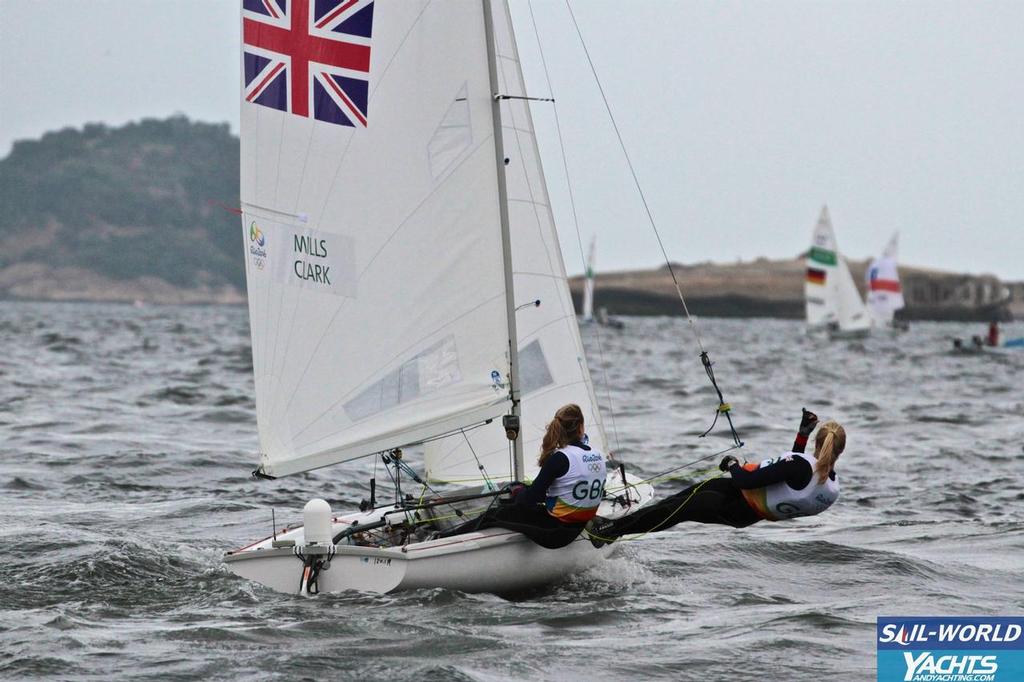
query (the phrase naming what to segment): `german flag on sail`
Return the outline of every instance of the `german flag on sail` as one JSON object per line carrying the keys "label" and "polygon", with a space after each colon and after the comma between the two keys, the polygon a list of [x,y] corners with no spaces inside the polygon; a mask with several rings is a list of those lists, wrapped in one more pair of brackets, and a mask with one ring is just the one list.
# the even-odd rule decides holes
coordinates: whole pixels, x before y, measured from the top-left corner
{"label": "german flag on sail", "polygon": [[826,272],[815,268],[807,268],[806,281],[813,284],[824,285],[826,278]]}

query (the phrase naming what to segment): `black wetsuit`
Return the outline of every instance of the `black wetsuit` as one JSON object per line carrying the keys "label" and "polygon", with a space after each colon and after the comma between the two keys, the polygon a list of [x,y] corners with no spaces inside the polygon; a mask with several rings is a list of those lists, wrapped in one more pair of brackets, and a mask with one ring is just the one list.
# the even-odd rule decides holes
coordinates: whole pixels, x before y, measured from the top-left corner
{"label": "black wetsuit", "polygon": [[[728,525],[739,529],[753,524],[763,519],[744,497],[742,490],[761,488],[775,483],[784,482],[797,491],[809,484],[813,477],[813,469],[807,461],[799,457],[781,459],[768,466],[749,471],[737,463],[728,468],[732,479],[721,478],[711,479],[691,486],[675,494],[641,509],[620,519],[598,525],[593,532],[596,537],[609,540],[622,535],[664,530],[684,521]],[[798,436],[793,448],[793,452],[804,452],[807,438]]]}
{"label": "black wetsuit", "polygon": [[[492,506],[481,516],[446,532],[445,536],[464,533],[491,527],[499,527],[520,532],[542,547],[553,549],[564,547],[578,537],[585,525],[564,523],[548,513],[546,505],[548,488],[557,479],[569,472],[569,459],[564,453],[557,451],[550,455],[531,484],[523,489],[511,500],[497,498]],[[581,442],[574,442],[570,444],[585,450],[591,449]]]}

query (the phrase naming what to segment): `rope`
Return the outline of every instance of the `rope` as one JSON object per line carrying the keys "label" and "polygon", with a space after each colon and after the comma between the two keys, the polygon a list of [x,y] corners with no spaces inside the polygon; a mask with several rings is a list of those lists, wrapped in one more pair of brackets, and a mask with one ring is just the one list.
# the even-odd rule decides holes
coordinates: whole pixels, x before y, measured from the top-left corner
{"label": "rope", "polygon": [[588,537],[593,538],[606,543],[611,543],[617,540],[622,541],[634,541],[639,540],[649,534],[659,530],[675,517],[698,492],[710,481],[715,480],[724,476],[724,471],[719,473],[706,479],[696,486],[686,498],[668,515],[659,523],[650,529],[641,533],[627,537],[611,538],[602,537],[593,533],[588,529],[587,531]]}
{"label": "rope", "polygon": [[687,318],[702,353],[706,352],[698,329],[689,311],[673,268],[668,256],[648,203],[629,155],[619,128],[611,109],[607,97],[597,73],[596,68],[583,38],[582,33],[572,9],[569,0],[564,0],[575,28],[588,63],[616,135],[650,224],[653,230]]}
{"label": "rope", "polygon": [[[653,483],[667,480],[671,480],[679,477],[671,477],[667,475],[709,459],[715,458],[742,447],[742,444],[738,445],[734,445],[714,453],[705,456],[651,476],[631,483],[624,483],[623,487],[610,488],[606,490],[611,491],[616,491],[625,490],[640,483]],[[707,471],[714,471],[713,469]]]}
{"label": "rope", "polygon": [[744,444],[740,439],[731,418],[731,405],[725,401],[722,393],[717,384],[713,369],[713,365],[707,352],[702,352],[700,357],[709,379],[717,394],[719,401],[719,405],[715,413],[714,419],[712,423],[708,428],[700,437],[702,438],[708,435],[714,427],[717,422],[720,415],[725,415],[736,447],[742,447]]}
{"label": "rope", "polygon": [[[629,541],[639,540],[647,535],[656,531],[661,528],[679,512],[705,484],[714,479],[720,478],[725,474],[715,469],[709,469],[694,473],[698,476],[705,476],[709,474],[715,474],[700,483],[680,505],[675,509],[659,524],[647,531],[633,536],[617,538],[606,538],[593,533],[590,529],[586,530],[588,537],[607,543],[615,542],[616,540]],[[707,455],[652,476],[629,484],[624,479],[622,488],[609,488],[607,492],[613,492],[627,489],[640,483],[653,483],[674,478],[666,475],[706,460],[723,455],[742,446],[742,443],[738,443],[713,454]]]}
{"label": "rope", "polygon": [[[485,468],[478,457],[468,437],[463,429],[460,430],[476,462],[478,469],[483,477],[488,490],[492,492],[495,488],[486,471]],[[423,486],[427,486],[425,482]]]}
{"label": "rope", "polygon": [[[432,487],[423,479],[407,464],[401,459],[396,459],[392,460],[397,463],[398,467],[405,471],[415,482],[419,483],[436,495],[443,501],[444,499],[440,492],[436,490]],[[463,512],[450,503],[446,503],[455,512],[456,516],[463,516]],[[401,500],[396,506],[404,506],[404,500]],[[407,518],[408,520],[408,510],[405,510]]]}
{"label": "rope", "polygon": [[674,268],[669,258],[658,228],[630,157],[620,130],[584,39],[569,0],[565,0],[565,3],[610,120],[648,219],[657,241],[689,325],[700,350],[700,357],[710,380],[719,398],[719,404],[712,425],[700,437],[706,436],[714,427],[720,415],[725,414],[735,444],[741,448],[743,444],[736,431],[730,414],[731,406],[724,399],[715,379],[710,359],[698,327],[689,310]]}

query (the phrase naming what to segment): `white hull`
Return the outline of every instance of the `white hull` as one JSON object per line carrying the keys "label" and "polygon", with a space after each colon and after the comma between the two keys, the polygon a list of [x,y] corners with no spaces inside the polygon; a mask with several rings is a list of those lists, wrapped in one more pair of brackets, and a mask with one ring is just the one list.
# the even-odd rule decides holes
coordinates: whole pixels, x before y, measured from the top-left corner
{"label": "white hull", "polygon": [[863,339],[869,337],[872,331],[870,327],[866,328],[845,330],[828,330],[829,338],[836,340],[848,340]]}
{"label": "white hull", "polygon": [[[553,550],[541,547],[519,533],[501,528],[490,528],[479,531],[388,547],[344,543],[317,550],[330,553],[329,567],[322,571],[317,582],[320,592],[361,591],[379,593],[425,588],[441,588],[470,592],[506,593],[552,583],[596,564],[611,554],[612,545],[595,548],[584,533],[567,547]],[[225,555],[224,562],[234,574],[284,593],[301,594],[305,565],[299,553],[312,554],[305,545],[304,527],[298,525]],[[628,488],[624,492],[618,470],[609,471],[606,490],[615,494],[628,493],[629,506],[605,500],[598,511],[603,518],[619,518],[654,500],[654,487],[627,474]],[[333,517],[331,527],[332,538],[354,527],[369,527],[386,517],[397,526],[407,514],[394,506]]]}
{"label": "white hull", "polygon": [[[596,564],[609,555],[613,547],[595,548],[584,535],[563,549],[551,550],[540,547],[521,534],[497,528],[393,548],[338,546],[328,568],[321,573],[318,581],[320,592],[338,592],[352,590],[379,593],[425,588],[442,588],[467,592],[511,592],[550,583]],[[296,594],[300,592],[304,567],[293,548],[272,549],[268,540],[255,546],[226,555],[225,561],[229,569],[238,576],[258,582],[279,592]],[[349,524],[337,524],[339,531]]]}
{"label": "white hull", "polygon": [[848,329],[844,330],[824,325],[810,326],[805,328],[805,332],[808,336],[817,337],[826,337],[831,340],[848,340],[863,339],[871,336],[873,331],[871,327],[864,328]]}

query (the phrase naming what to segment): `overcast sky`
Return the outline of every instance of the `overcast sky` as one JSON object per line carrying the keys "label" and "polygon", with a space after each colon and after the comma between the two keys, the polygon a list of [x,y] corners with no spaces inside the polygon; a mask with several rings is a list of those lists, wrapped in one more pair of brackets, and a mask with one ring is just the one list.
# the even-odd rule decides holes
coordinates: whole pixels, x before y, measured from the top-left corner
{"label": "overcast sky", "polygon": [[[1024,280],[1024,2],[708,2],[573,0],[573,7],[671,258],[683,262],[793,256],[807,247],[822,202],[829,204],[842,252],[858,259],[879,251],[895,229],[901,231],[901,262]],[[239,82],[238,1],[215,0],[0,0],[0,157],[8,154],[12,141],[95,120],[113,124],[179,112],[203,121],[228,121],[237,132]],[[660,255],[562,0],[532,0],[541,41],[551,74],[585,241],[598,234],[598,271],[658,266]],[[582,271],[549,106],[537,104],[535,112],[568,270]],[[532,95],[547,96],[527,0],[511,0]]]}

